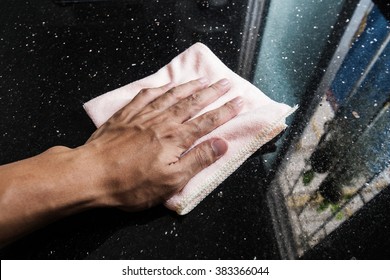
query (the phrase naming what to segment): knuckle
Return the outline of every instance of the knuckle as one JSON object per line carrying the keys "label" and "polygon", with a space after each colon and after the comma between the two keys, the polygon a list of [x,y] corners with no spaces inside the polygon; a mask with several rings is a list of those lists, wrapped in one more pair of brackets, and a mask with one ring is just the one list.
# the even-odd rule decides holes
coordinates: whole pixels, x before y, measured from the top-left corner
{"label": "knuckle", "polygon": [[159,106],[158,106],[157,102],[151,102],[149,105],[149,106],[152,111],[156,111],[159,110]]}
{"label": "knuckle", "polygon": [[194,139],[194,134],[190,135],[181,139],[182,143],[181,147],[185,149],[189,149],[187,148],[191,147],[195,140]]}
{"label": "knuckle", "polygon": [[203,169],[207,167],[211,162],[211,159],[209,155],[205,150],[204,147],[200,147],[195,150],[195,158],[196,164],[202,168]]}
{"label": "knuckle", "polygon": [[114,123],[115,122],[121,121],[126,119],[128,115],[128,113],[123,107],[122,109],[115,113],[112,117],[112,118],[109,119],[109,121]]}
{"label": "knuckle", "polygon": [[143,89],[141,89],[139,93],[140,94],[145,96],[149,96],[153,94],[151,93],[153,93],[151,89],[145,88]]}
{"label": "knuckle", "polygon": [[140,90],[139,93],[140,95],[144,95],[147,90],[147,89],[144,88]]}
{"label": "knuckle", "polygon": [[140,123],[137,123],[133,125],[132,128],[135,131],[139,133],[143,132],[148,130],[144,125]]}
{"label": "knuckle", "polygon": [[219,111],[215,112],[214,112],[209,115],[208,120],[208,125],[215,125],[219,123],[220,119],[220,115]]}
{"label": "knuckle", "polygon": [[197,104],[201,103],[201,94],[197,93],[193,94],[189,97],[189,99],[190,103],[193,104]]}
{"label": "knuckle", "polygon": [[202,85],[202,83],[198,80],[192,80],[182,85],[188,89],[193,89],[198,87]]}
{"label": "knuckle", "polygon": [[164,129],[158,124],[153,124],[155,125],[151,125],[146,128],[145,127],[145,131],[147,131],[149,135],[150,139],[152,139],[155,141],[160,142],[164,135]]}
{"label": "knuckle", "polygon": [[192,80],[190,83],[191,86],[196,86],[203,85],[201,81],[197,80]]}
{"label": "knuckle", "polygon": [[165,130],[164,133],[161,133],[164,137],[165,138],[167,139],[176,141],[181,139],[181,135],[180,131],[176,126],[172,125],[170,125],[170,127]]}
{"label": "knuckle", "polygon": [[221,86],[218,84],[215,83],[211,85],[210,88],[211,89],[216,92],[220,92],[221,90]]}
{"label": "knuckle", "polygon": [[177,102],[178,101],[182,98],[180,98],[180,93],[179,91],[175,89],[172,89],[168,91],[167,94],[169,94],[169,95],[173,100]]}
{"label": "knuckle", "polygon": [[231,102],[228,102],[225,106],[226,109],[229,114],[229,115],[234,116],[238,113],[237,112],[235,105]]}
{"label": "knuckle", "polygon": [[197,137],[200,133],[202,130],[202,126],[197,122],[195,121],[191,123],[191,130],[190,130],[192,135]]}
{"label": "knuckle", "polygon": [[218,117],[214,114],[209,114],[211,115],[206,115],[201,118],[198,123],[194,122],[194,126],[193,131],[197,133],[199,135],[205,131],[209,131],[210,130],[218,125]]}
{"label": "knuckle", "polygon": [[183,110],[181,109],[183,109],[181,105],[182,104],[177,104],[173,106],[170,109],[170,110],[174,116],[178,116],[182,114]]}

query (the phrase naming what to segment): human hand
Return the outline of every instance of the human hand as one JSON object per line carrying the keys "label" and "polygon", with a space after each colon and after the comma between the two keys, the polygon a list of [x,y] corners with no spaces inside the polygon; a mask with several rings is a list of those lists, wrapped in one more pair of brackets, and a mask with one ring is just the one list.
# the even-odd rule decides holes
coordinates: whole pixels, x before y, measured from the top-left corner
{"label": "human hand", "polygon": [[243,102],[241,98],[236,98],[219,108],[192,119],[199,111],[227,92],[230,88],[228,80],[224,79],[210,86],[206,79],[199,79],[174,87],[170,84],[158,88],[144,89],[127,105],[116,113],[96,131],[82,148],[91,156],[94,176],[101,178],[96,189],[97,198],[95,203],[99,206],[110,206],[117,207],[130,211],[135,211],[145,209],[162,202],[181,190],[191,178],[203,169],[219,159],[228,149],[227,143],[221,139],[211,139],[200,144],[188,151],[195,141],[237,115],[241,108]]}
{"label": "human hand", "polygon": [[194,175],[220,158],[228,150],[227,143],[220,139],[210,139],[190,149],[196,140],[237,115],[242,105],[242,99],[237,98],[214,110],[192,119],[197,113],[229,90],[228,80],[222,80],[210,86],[205,80],[201,79],[175,87],[168,85],[158,88],[142,90],[129,104],[115,114],[92,135],[86,144],[74,149],[61,146],[54,147],[41,154],[21,161],[0,166],[0,247],[9,242],[50,222],[91,208],[107,206],[120,208],[131,211],[141,210],[163,202],[182,189]]}

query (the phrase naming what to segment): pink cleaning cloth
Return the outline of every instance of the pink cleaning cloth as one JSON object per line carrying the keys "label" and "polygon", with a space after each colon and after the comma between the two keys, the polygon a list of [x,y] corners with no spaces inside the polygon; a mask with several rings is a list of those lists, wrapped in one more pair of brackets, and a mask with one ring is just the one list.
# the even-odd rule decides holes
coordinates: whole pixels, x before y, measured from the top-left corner
{"label": "pink cleaning cloth", "polygon": [[284,104],[273,101],[253,85],[233,72],[218,59],[209,48],[200,43],[196,43],[185,51],[177,56],[168,64],[155,73],[149,76],[97,97],[84,104],[84,108],[98,128],[116,112],[132,100],[141,89],[157,87],[172,82],[178,85],[202,77],[207,77],[211,84],[225,77],[230,81],[231,88],[226,94],[199,112],[197,116],[220,106],[237,96],[241,96],[244,100],[244,105],[239,115],[198,140],[194,145],[214,137],[225,139],[228,143],[228,150],[225,155],[193,177],[181,191],[166,201],[165,206],[181,215],[188,213],[231,174],[250,156],[263,145],[276,136],[286,128],[285,119],[296,109]]}

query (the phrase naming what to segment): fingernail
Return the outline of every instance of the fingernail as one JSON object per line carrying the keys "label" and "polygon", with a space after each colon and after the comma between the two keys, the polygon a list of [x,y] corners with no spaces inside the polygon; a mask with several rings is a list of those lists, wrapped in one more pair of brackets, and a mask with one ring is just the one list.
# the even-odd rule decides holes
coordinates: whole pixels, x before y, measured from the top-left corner
{"label": "fingernail", "polygon": [[205,77],[203,77],[197,80],[202,84],[204,84],[208,83],[208,79]]}
{"label": "fingernail", "polygon": [[228,147],[226,142],[220,139],[215,139],[217,140],[212,141],[211,145],[214,152],[217,157],[221,156],[227,152]]}
{"label": "fingernail", "polygon": [[237,107],[241,108],[243,106],[244,102],[244,101],[241,97],[237,97],[232,100],[232,101]]}
{"label": "fingernail", "polygon": [[229,80],[225,79],[221,79],[223,80],[218,81],[218,84],[225,86],[229,84]]}

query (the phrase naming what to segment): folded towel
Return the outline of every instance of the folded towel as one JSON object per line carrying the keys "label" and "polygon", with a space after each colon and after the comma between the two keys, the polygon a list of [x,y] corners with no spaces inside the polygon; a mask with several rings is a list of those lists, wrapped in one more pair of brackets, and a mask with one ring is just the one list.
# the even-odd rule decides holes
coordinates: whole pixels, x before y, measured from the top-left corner
{"label": "folded towel", "polygon": [[97,97],[84,104],[84,108],[98,128],[117,111],[129,102],[141,89],[157,87],[172,82],[178,85],[198,78],[207,77],[211,84],[223,78],[229,79],[231,86],[229,92],[199,112],[197,116],[220,106],[237,96],[241,96],[245,102],[238,116],[198,140],[194,145],[214,137],[225,139],[228,143],[228,150],[224,156],[192,178],[182,190],[182,191],[166,201],[165,206],[181,215],[188,213],[231,174],[251,155],[258,149],[277,135],[286,128],[285,118],[297,108],[292,108],[287,105],[273,101],[253,85],[233,72],[218,59],[209,48],[198,42],[176,57],[168,64],[152,75]]}

